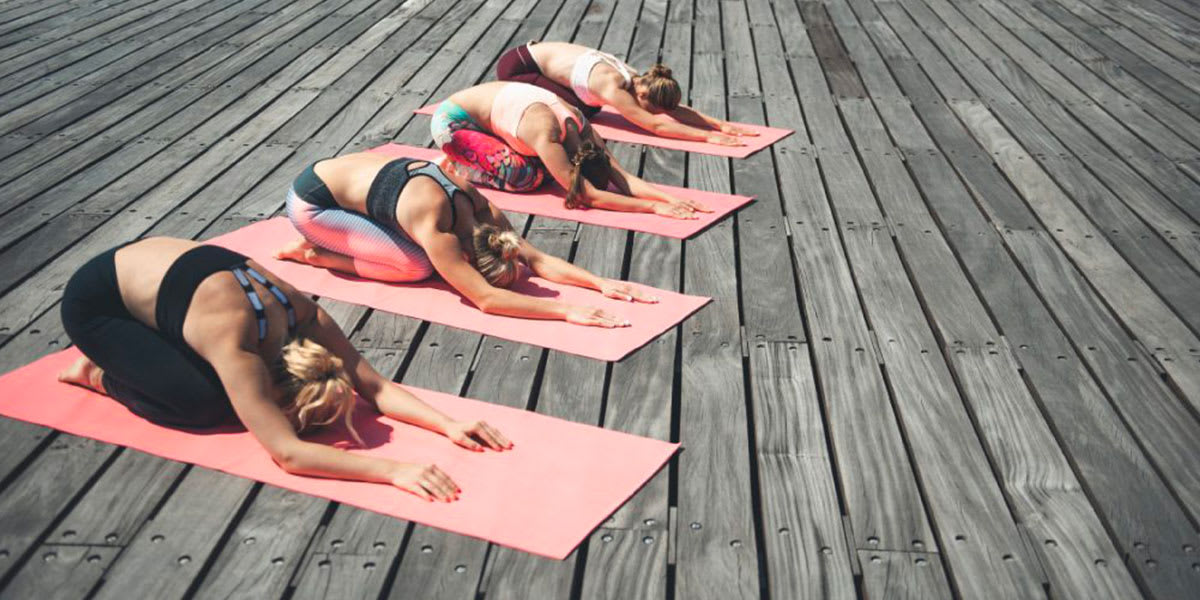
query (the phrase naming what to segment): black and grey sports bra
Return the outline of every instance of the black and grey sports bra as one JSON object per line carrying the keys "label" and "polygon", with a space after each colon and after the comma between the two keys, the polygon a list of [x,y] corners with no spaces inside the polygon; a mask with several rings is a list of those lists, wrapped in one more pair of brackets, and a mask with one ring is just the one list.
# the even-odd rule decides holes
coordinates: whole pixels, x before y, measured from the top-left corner
{"label": "black and grey sports bra", "polygon": [[256,316],[258,339],[260,343],[267,337],[268,323],[264,304],[251,283],[251,277],[267,288],[286,310],[289,337],[295,334],[297,324],[295,310],[285,294],[275,285],[247,264],[248,258],[236,252],[216,246],[203,245],[191,249],[180,255],[168,269],[160,284],[156,305],[155,319],[159,332],[184,344],[183,325],[196,289],[206,278],[214,273],[227,269],[231,271],[242,288]]}

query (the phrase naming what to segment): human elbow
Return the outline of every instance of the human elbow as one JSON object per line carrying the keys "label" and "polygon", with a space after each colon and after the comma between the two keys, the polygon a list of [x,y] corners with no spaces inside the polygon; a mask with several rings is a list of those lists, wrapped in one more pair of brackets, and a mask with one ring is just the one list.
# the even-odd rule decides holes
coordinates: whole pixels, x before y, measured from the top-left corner
{"label": "human elbow", "polygon": [[649,130],[652,133],[658,135],[664,135],[669,132],[670,128],[669,123],[663,120],[655,119],[657,120],[652,121]]}
{"label": "human elbow", "polygon": [[499,309],[499,302],[498,295],[493,293],[489,293],[481,296],[473,301],[477,308],[486,314],[496,314]]}
{"label": "human elbow", "polygon": [[303,474],[307,469],[307,462],[301,449],[296,447],[286,447],[288,448],[277,449],[271,453],[272,457],[279,466],[287,472],[293,474]]}

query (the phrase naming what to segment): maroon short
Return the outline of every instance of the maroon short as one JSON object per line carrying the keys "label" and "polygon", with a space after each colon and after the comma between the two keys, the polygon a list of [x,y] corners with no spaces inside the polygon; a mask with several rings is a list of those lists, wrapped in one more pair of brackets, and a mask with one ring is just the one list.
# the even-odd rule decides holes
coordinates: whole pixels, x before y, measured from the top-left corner
{"label": "maroon short", "polygon": [[505,52],[497,62],[496,73],[498,80],[503,81],[521,82],[535,85],[553,93],[571,105],[579,109],[585,117],[591,117],[598,112],[600,108],[590,106],[582,102],[571,89],[558,83],[543,75],[525,43]]}

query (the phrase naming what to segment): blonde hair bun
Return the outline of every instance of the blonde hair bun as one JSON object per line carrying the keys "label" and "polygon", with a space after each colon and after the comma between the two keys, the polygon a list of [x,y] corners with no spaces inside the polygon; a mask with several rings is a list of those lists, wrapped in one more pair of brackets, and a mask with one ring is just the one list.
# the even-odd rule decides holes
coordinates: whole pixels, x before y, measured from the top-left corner
{"label": "blonde hair bun", "polygon": [[298,423],[298,432],[302,433],[315,428],[331,424],[340,418],[356,441],[362,446],[362,441],[352,423],[353,408],[356,401],[352,383],[341,359],[323,346],[310,339],[297,337],[290,340],[283,346],[272,369],[273,379],[283,392],[283,410]]}
{"label": "blonde hair bun", "polygon": [[518,257],[521,236],[510,230],[503,230],[493,225],[476,225],[473,235],[474,256],[472,260],[474,266],[492,286],[507,287],[516,281],[520,272]]}
{"label": "blonde hair bun", "polygon": [[508,262],[515,260],[518,255],[520,244],[520,237],[512,230],[502,231],[496,230],[488,235],[488,245],[499,256],[501,260]]}

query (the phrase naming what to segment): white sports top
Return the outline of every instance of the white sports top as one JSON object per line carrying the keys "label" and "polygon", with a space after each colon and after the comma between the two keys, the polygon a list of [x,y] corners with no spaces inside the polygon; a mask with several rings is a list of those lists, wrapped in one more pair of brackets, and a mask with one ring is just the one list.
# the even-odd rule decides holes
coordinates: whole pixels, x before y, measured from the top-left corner
{"label": "white sports top", "polygon": [[596,65],[602,62],[614,68],[624,78],[626,87],[628,86],[636,72],[628,65],[610,54],[595,50],[590,50],[581,54],[576,60],[572,69],[570,80],[572,89],[581,101],[589,106],[600,107],[604,106],[604,101],[590,92],[588,84],[591,72]]}

